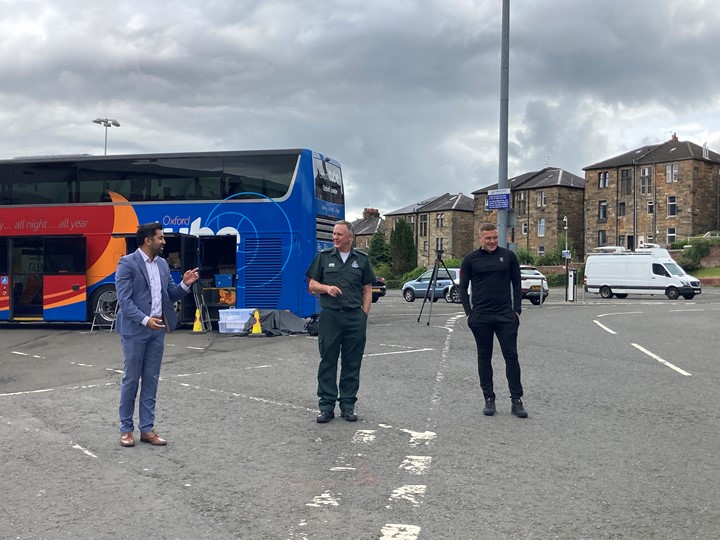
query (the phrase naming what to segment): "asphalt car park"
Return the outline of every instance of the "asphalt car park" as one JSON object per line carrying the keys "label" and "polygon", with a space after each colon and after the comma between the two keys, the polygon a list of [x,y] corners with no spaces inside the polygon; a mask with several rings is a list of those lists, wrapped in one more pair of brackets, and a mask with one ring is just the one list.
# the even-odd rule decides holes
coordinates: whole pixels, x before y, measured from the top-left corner
{"label": "asphalt car park", "polygon": [[641,297],[605,300],[595,295],[583,302],[564,303],[562,289],[551,289],[547,304],[522,306],[519,346],[528,419],[512,417],[499,349],[494,356],[498,413],[490,418],[478,413],[482,402],[477,380],[476,349],[461,306],[451,303],[407,303],[399,290],[391,290],[371,308],[358,404],[359,422],[315,423],[318,339],[305,335],[254,338],[185,329],[168,335],[158,398],[158,430],[170,442],[164,449],[141,444],[131,450],[118,446],[117,405],[122,362],[118,336],[106,331],[89,332],[89,325],[0,325],[0,436],[3,448],[0,532],[11,538],[112,538],[142,534],[138,516],[150,516],[153,538],[409,539],[534,538],[591,539],[716,538],[720,504],[715,491],[720,475],[716,465],[718,392],[715,333],[720,320],[720,290],[708,289],[691,301]]}

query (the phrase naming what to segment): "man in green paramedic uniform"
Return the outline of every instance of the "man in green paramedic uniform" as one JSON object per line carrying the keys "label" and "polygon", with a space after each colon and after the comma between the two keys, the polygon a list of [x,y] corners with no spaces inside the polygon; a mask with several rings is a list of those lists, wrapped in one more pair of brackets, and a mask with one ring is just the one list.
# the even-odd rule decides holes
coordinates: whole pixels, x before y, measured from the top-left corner
{"label": "man in green paramedic uniform", "polygon": [[[333,232],[333,247],[319,252],[307,271],[310,292],[319,296],[322,311],[319,318],[318,341],[321,359],[318,371],[318,381],[319,413],[316,419],[317,423],[326,423],[334,418],[335,402],[339,402],[342,418],[351,422],[359,420],[355,410],[356,397],[359,386],[359,374],[365,346],[367,319],[372,301],[372,283],[375,278],[368,256],[352,247],[354,235],[352,224],[344,220],[336,222]],[[337,382],[337,363],[342,354],[339,388]]]}

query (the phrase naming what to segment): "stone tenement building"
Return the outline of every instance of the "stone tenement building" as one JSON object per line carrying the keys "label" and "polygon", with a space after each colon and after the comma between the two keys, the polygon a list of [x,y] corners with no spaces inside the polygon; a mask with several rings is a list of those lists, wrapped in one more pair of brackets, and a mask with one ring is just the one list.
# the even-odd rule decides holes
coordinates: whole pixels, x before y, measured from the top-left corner
{"label": "stone tenement building", "polygon": [[432,266],[437,258],[437,250],[443,250],[443,259],[461,258],[473,249],[473,199],[461,193],[453,195],[446,193],[385,214],[386,226],[386,240],[389,241],[389,236],[398,220],[403,219],[412,227],[415,244],[418,252],[417,266]]}
{"label": "stone tenement building", "polygon": [[720,230],[718,206],[720,202],[720,155],[691,142],[680,141],[675,134],[666,143],[644,146],[584,168],[586,181],[584,210],[585,214],[585,245],[587,252],[604,245],[618,245],[633,250],[647,243],[664,245],[712,230]]}
{"label": "stone tenement building", "polygon": [[352,222],[355,233],[354,240],[354,246],[361,249],[367,253],[369,249],[372,237],[375,233],[379,231],[384,233],[385,229],[385,222],[380,216],[379,210],[374,208],[365,208],[363,214],[363,218]]}
{"label": "stone tenement building", "polygon": [[[583,194],[585,187],[585,179],[559,168],[548,167],[538,171],[528,172],[509,179],[511,194],[511,204],[515,217],[515,226],[508,227],[508,244],[515,243],[517,250],[525,249],[534,255],[541,255],[553,250],[559,245],[564,248],[566,230],[568,235],[568,243],[573,259],[582,261],[584,256],[584,233]],[[474,199],[474,241],[475,248],[479,247],[478,238],[480,225],[485,222],[497,223],[497,210],[488,210],[487,199],[488,191],[498,189],[497,184],[473,191]]]}

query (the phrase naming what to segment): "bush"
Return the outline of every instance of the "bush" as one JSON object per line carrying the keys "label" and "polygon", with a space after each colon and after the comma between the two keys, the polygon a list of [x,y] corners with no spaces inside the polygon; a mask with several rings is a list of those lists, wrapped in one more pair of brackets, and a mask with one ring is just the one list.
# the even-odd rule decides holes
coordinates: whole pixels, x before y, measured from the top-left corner
{"label": "bush", "polygon": [[693,242],[692,242],[689,248],[683,250],[682,255],[679,262],[681,267],[687,271],[692,271],[698,269],[703,258],[709,255],[710,249],[710,242],[703,240],[698,240]]}

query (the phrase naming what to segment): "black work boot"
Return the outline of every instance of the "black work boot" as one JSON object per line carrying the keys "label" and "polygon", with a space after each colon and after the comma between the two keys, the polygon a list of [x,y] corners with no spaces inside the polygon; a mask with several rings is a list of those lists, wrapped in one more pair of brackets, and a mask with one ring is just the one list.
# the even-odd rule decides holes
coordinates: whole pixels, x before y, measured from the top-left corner
{"label": "black work boot", "polygon": [[495,398],[485,398],[485,405],[483,409],[483,414],[487,416],[492,416],[495,414],[496,410],[495,402]]}
{"label": "black work boot", "polygon": [[511,410],[512,414],[513,414],[519,418],[527,418],[528,414],[523,405],[521,399],[517,398],[512,398],[512,405]]}

